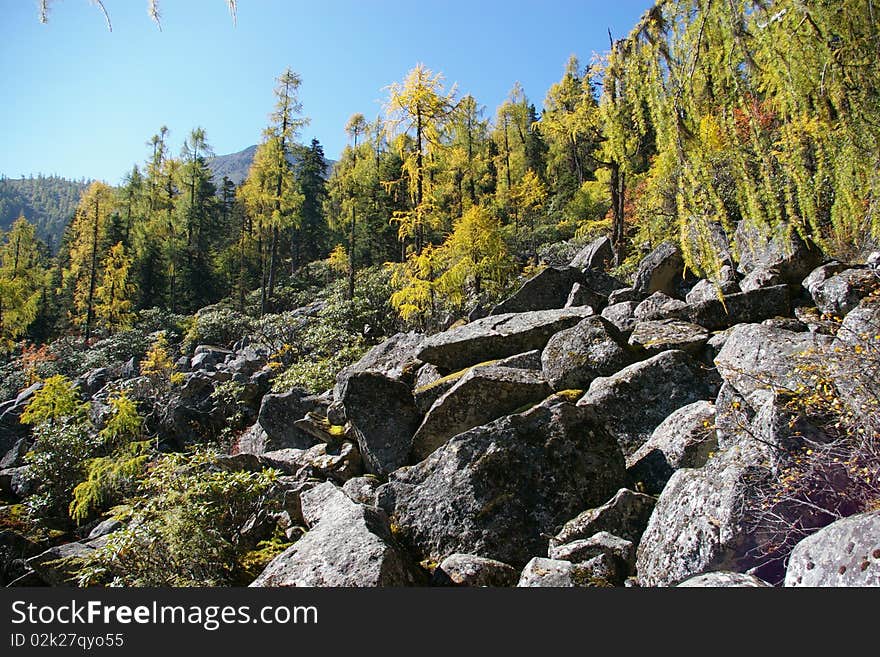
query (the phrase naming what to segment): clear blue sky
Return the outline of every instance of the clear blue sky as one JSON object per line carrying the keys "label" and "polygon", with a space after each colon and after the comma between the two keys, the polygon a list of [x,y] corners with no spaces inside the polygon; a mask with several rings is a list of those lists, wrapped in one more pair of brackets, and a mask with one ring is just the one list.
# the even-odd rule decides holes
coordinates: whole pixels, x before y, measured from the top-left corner
{"label": "clear blue sky", "polygon": [[235,152],[258,142],[273,105],[274,80],[288,65],[302,76],[301,100],[311,123],[302,133],[302,141],[317,137],[333,160],[345,145],[344,123],[354,111],[372,118],[380,112],[388,84],[402,79],[415,64],[421,61],[484,105],[489,118],[518,79],[539,110],[548,86],[561,77],[568,56],[576,53],[584,64],[608,45],[607,28],[617,37],[624,35],[651,4],[651,0],[408,0],[238,0],[238,26],[233,27],[224,0],[162,0],[163,31],[159,31],[146,15],[147,0],[104,0],[114,24],[109,33],[100,12],[86,0],[55,1],[48,25],[39,24],[36,0],[0,0],[0,173],[10,177],[40,173],[119,182],[124,173],[147,157],[146,141],[163,125],[168,125],[174,154],[191,128],[202,125],[216,154]]}

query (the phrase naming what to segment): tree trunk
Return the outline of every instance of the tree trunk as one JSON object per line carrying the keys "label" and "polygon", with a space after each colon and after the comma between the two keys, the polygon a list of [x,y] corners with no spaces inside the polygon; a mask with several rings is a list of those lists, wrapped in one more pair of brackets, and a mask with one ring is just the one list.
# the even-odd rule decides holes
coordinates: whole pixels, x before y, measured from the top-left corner
{"label": "tree trunk", "polygon": [[99,217],[99,200],[96,194],[95,205],[95,214],[93,228],[93,239],[91,259],[89,290],[87,301],[87,309],[85,333],[85,344],[88,345],[91,335],[91,330],[93,319],[93,302],[97,276],[97,257],[98,239]]}

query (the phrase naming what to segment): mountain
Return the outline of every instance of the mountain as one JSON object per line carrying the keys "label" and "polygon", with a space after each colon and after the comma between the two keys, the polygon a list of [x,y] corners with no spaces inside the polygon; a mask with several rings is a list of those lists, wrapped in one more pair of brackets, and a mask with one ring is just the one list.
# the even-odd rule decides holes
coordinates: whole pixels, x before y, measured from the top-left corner
{"label": "mountain", "polygon": [[[230,154],[215,156],[208,161],[208,165],[213,172],[213,181],[218,187],[224,176],[228,177],[236,185],[241,184],[246,178],[257,148],[255,144],[238,152]],[[328,176],[336,162],[325,158]],[[291,154],[288,158],[290,162],[294,166],[298,164],[298,159],[295,154]]]}
{"label": "mountain", "polygon": [[90,182],[84,180],[75,181],[55,176],[46,177],[40,175],[20,179],[0,178],[0,229],[7,229],[22,214],[32,223],[36,225],[38,236],[53,246],[58,244],[65,227],[73,215],[82,193]]}

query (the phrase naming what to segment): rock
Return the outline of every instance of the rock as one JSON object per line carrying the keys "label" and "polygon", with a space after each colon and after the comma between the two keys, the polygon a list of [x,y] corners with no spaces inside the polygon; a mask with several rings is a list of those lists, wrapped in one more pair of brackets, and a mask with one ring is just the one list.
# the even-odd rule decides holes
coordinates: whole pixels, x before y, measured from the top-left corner
{"label": "rock", "polygon": [[89,371],[76,379],[73,383],[77,388],[84,399],[90,399],[112,379],[110,369],[105,367],[100,367]]}
{"label": "rock", "polygon": [[34,492],[37,482],[30,479],[28,466],[17,467],[0,470],[0,492],[18,499],[22,499]]}
{"label": "rock", "polygon": [[319,442],[315,437],[296,427],[294,423],[306,416],[307,413],[315,408],[315,400],[306,390],[296,388],[284,393],[271,393],[264,396],[260,405],[258,420],[259,425],[265,432],[267,436],[265,447],[267,451],[285,448],[307,449]]}
{"label": "rock", "polygon": [[251,587],[312,587],[316,586],[329,587],[409,586],[420,582],[420,576],[394,540],[383,513],[378,509],[354,503],[331,483],[324,483],[302,494],[303,516],[309,526],[309,531],[289,548],[273,559],[253,583]]}
{"label": "rock", "polygon": [[476,426],[483,425],[526,406],[530,407],[546,398],[552,392],[540,372],[492,365],[473,367],[432,405],[412,439],[412,456],[415,461],[422,460],[452,437]]}
{"label": "rock", "polygon": [[678,282],[682,279],[684,268],[684,262],[680,251],[677,245],[667,241],[662,243],[641,261],[635,275],[633,287],[636,292],[648,295],[659,291],[672,296],[675,292]]}
{"label": "rock", "polygon": [[413,385],[415,390],[416,389],[427,387],[443,378],[443,375],[437,367],[430,363],[426,363],[417,371]]}
{"label": "rock", "polygon": [[548,267],[525,282],[516,292],[493,308],[489,315],[501,315],[507,313],[513,313],[564,308],[570,292],[574,284],[582,280],[581,270],[572,267],[558,268]]}
{"label": "rock", "polygon": [[31,442],[26,438],[21,438],[9,449],[0,461],[0,470],[19,467],[24,465],[24,458],[31,446]]}
{"label": "rock", "polygon": [[709,570],[730,570],[742,572],[756,565],[751,553],[763,538],[753,531],[749,521],[758,504],[756,489],[767,473],[760,465],[764,459],[764,453],[744,443],[723,451],[711,459],[700,469],[680,469],[674,473],[661,494],[638,547],[636,571],[640,586],[670,586]]}
{"label": "rock", "polygon": [[498,359],[544,347],[552,335],[577,323],[586,317],[594,314],[590,308],[575,307],[564,309],[538,311],[491,316],[432,336],[426,339],[418,353],[418,359],[432,363],[448,371],[456,371],[486,360]]}
{"label": "rock", "polygon": [[340,396],[348,419],[354,428],[365,469],[368,473],[384,476],[404,465],[408,462],[412,439],[422,419],[409,388],[402,382],[396,381],[381,374],[367,371],[352,374],[346,378]]}
{"label": "rock", "polygon": [[[0,529],[0,586],[6,586],[20,578],[28,572],[33,572],[26,566],[25,559],[40,553],[44,549],[21,533],[10,529]],[[0,507],[3,522],[9,519],[8,507]],[[32,585],[43,585],[43,581],[38,578]]]}
{"label": "rock", "polygon": [[338,400],[331,403],[327,408],[326,415],[328,422],[335,426],[342,426],[346,424],[347,420],[345,413],[344,405]]}
{"label": "rock", "polygon": [[567,522],[550,540],[549,544],[551,549],[605,532],[637,544],[645,529],[655,506],[656,501],[653,497],[627,489],[622,488],[609,501],[598,507],[586,510]]}
{"label": "rock", "polygon": [[565,308],[581,306],[588,306],[597,311],[604,307],[607,303],[607,299],[599,295],[583,284],[575,282],[564,305]]}
{"label": "rock", "polygon": [[381,482],[374,476],[367,475],[363,476],[354,477],[345,482],[341,490],[354,502],[371,506],[375,506],[376,498],[376,492]]}
{"label": "rock", "polygon": [[19,439],[29,437],[31,433],[31,426],[20,424],[19,418],[36,393],[43,387],[42,382],[36,382],[19,393],[14,400],[10,400],[0,405],[0,453],[5,455],[15,444]]}
{"label": "rock", "polygon": [[625,302],[635,302],[636,304],[647,296],[647,294],[643,294],[632,288],[621,288],[610,292],[608,299],[609,306]]}
{"label": "rock", "polygon": [[520,577],[517,587],[548,587],[552,588],[565,587],[577,587],[608,586],[609,584],[602,577],[596,577],[592,571],[592,563],[573,564],[567,561],[535,557],[525,567]]}
{"label": "rock", "polygon": [[92,540],[112,533],[122,528],[123,526],[121,522],[113,518],[109,518],[98,523],[91,531],[88,536],[88,540]]}
{"label": "rock", "polygon": [[739,283],[739,287],[742,292],[752,292],[759,289],[781,285],[786,283],[777,269],[758,268],[748,273]]}
{"label": "rock", "polygon": [[642,482],[646,491],[652,494],[659,494],[674,472],[681,468],[701,468],[707,461],[710,454],[718,448],[718,442],[715,430],[715,405],[707,401],[698,401],[683,407],[674,412],[655,429],[648,441],[627,459],[628,472],[634,481]]}
{"label": "rock", "polygon": [[615,291],[625,289],[626,285],[616,278],[604,272],[597,269],[587,269],[582,272],[581,284],[593,292],[605,298],[609,298]]}
{"label": "rock", "polygon": [[830,343],[830,338],[811,333],[797,333],[770,328],[757,324],[744,324],[732,331],[714,361],[720,375],[745,397],[759,389],[784,389],[795,390],[799,384],[807,382],[805,375],[797,371],[797,356],[809,350],[825,350]]}
{"label": "rock", "polygon": [[865,269],[847,269],[821,282],[813,284],[810,292],[817,307],[822,313],[838,317],[843,317],[858,305],[862,298],[866,297],[870,292],[880,287],[880,282],[871,270]]}
{"label": "rock", "polygon": [[880,418],[880,361],[877,357],[880,340],[875,336],[880,336],[880,298],[870,297],[862,301],[858,307],[848,313],[841,325],[833,342],[834,361],[833,366],[836,370],[835,382],[839,394],[848,407],[863,424],[878,429],[878,418]]}
{"label": "rock", "polygon": [[613,535],[607,532],[599,532],[589,538],[576,540],[559,546],[551,546],[547,555],[552,559],[569,561],[573,563],[580,563],[588,561],[602,554],[606,554],[618,560],[621,566],[620,570],[625,574],[629,573],[635,564],[635,546],[632,542]]}
{"label": "rock", "polygon": [[488,559],[474,555],[455,553],[445,558],[439,565],[434,573],[433,581],[434,585],[477,587],[511,587],[516,585],[519,578],[519,572],[511,566],[496,560]]}
{"label": "rock", "polygon": [[732,325],[743,323],[756,323],[772,317],[789,315],[791,308],[791,295],[787,285],[780,285],[726,296],[723,302],[716,298],[689,305],[682,314],[689,321],[710,330],[724,329]]}
{"label": "rock", "polygon": [[875,510],[838,520],[803,539],[795,546],[789,558],[784,583],[785,587],[880,587],[880,511]]}
{"label": "rock", "polygon": [[713,282],[702,278],[686,295],[685,300],[688,305],[692,305],[700,302],[713,300],[719,298],[719,292],[724,296],[741,292],[742,290],[735,280],[731,281],[725,281],[719,284]]}
{"label": "rock", "polygon": [[807,325],[806,325],[796,318],[790,318],[778,317],[776,318],[767,319],[761,322],[761,325],[769,328],[789,331],[794,332],[805,332],[809,330]]}
{"label": "rock", "polygon": [[79,567],[75,560],[86,558],[94,552],[94,548],[83,543],[73,542],[56,546],[28,559],[27,564],[48,586],[72,586],[75,572]]}
{"label": "rock", "polygon": [[534,554],[546,552],[545,534],[579,510],[599,503],[619,488],[624,479],[623,456],[614,439],[601,428],[593,412],[553,396],[541,404],[521,414],[508,416],[458,435],[419,464],[395,471],[378,491],[378,502],[400,529],[400,536],[424,558],[438,561],[451,553],[462,552],[494,559],[520,567]]}
{"label": "rock", "polygon": [[541,363],[543,375],[552,388],[557,391],[569,389],[586,389],[596,377],[612,375],[633,361],[630,353],[621,345],[623,340],[615,326],[604,318],[595,316],[586,318],[573,327],[564,330],[551,337],[541,355]]}
{"label": "rock", "polygon": [[415,373],[422,364],[418,361],[417,355],[421,347],[425,335],[416,332],[398,333],[372,348],[357,362],[341,370],[337,376],[333,394],[335,400],[342,400],[342,390],[347,380],[354,374],[366,372],[379,373],[393,380],[402,381],[408,385],[412,384]]}
{"label": "rock", "polygon": [[221,363],[232,353],[230,350],[210,345],[198,345],[195,350],[193,358],[190,361],[190,370],[195,371],[205,369],[212,369]]}
{"label": "rock", "polygon": [[700,326],[686,322],[674,320],[660,320],[658,321],[643,321],[636,324],[630,337],[628,343],[632,347],[642,350],[648,354],[653,355],[672,349],[682,350],[693,355],[699,355],[709,338],[708,332]]}
{"label": "rock", "polygon": [[639,304],[633,301],[626,301],[610,305],[602,310],[601,316],[610,322],[622,333],[626,333],[631,332],[638,320],[635,318],[635,310]]}
{"label": "rock", "polygon": [[607,431],[617,439],[626,455],[631,455],[648,440],[658,425],[674,411],[688,404],[710,397],[710,392],[692,359],[684,352],[672,349],[625,368],[612,376],[594,379],[587,392],[578,402],[578,406],[590,406],[595,408]]}
{"label": "rock", "polygon": [[725,571],[715,571],[694,576],[684,581],[676,586],[681,587],[706,588],[726,588],[735,587],[758,588],[772,587],[771,585],[757,577],[747,574]]}
{"label": "rock", "polygon": [[771,270],[775,269],[786,283],[799,283],[818,265],[821,255],[818,249],[808,246],[790,226],[781,225],[773,230],[762,230],[749,224],[745,221],[740,221],[737,226],[734,238],[739,255],[739,270],[744,276],[758,269]]}
{"label": "rock", "polygon": [[843,263],[836,261],[831,261],[815,268],[801,283],[802,286],[808,293],[812,297],[816,289],[833,276],[846,270],[850,267]]}
{"label": "rock", "polygon": [[605,270],[609,267],[614,257],[612,242],[608,237],[603,236],[594,240],[580,251],[571,262],[569,266],[575,268],[582,270],[592,269]]}
{"label": "rock", "polygon": [[688,307],[686,303],[676,299],[674,299],[662,292],[656,292],[637,305],[634,312],[635,320],[642,321],[657,320],[683,317]]}

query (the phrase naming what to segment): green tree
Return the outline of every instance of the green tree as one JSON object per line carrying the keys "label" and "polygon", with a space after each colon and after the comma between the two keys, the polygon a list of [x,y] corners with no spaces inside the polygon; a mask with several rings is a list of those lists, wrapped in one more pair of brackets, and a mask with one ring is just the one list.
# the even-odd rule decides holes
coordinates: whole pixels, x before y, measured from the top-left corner
{"label": "green tree", "polygon": [[26,220],[24,216],[20,216],[13,224],[9,232],[0,236],[0,350],[9,351],[16,340],[22,336],[37,316],[38,307],[42,297],[46,280],[46,272],[41,262],[34,226]]}
{"label": "green tree", "polygon": [[129,281],[129,272],[132,262],[131,258],[126,254],[123,244],[119,242],[111,248],[107,256],[102,263],[102,276],[101,285],[95,290],[95,314],[97,319],[107,330],[110,335],[120,329],[129,328],[134,318],[131,299],[134,292],[133,286]]}

